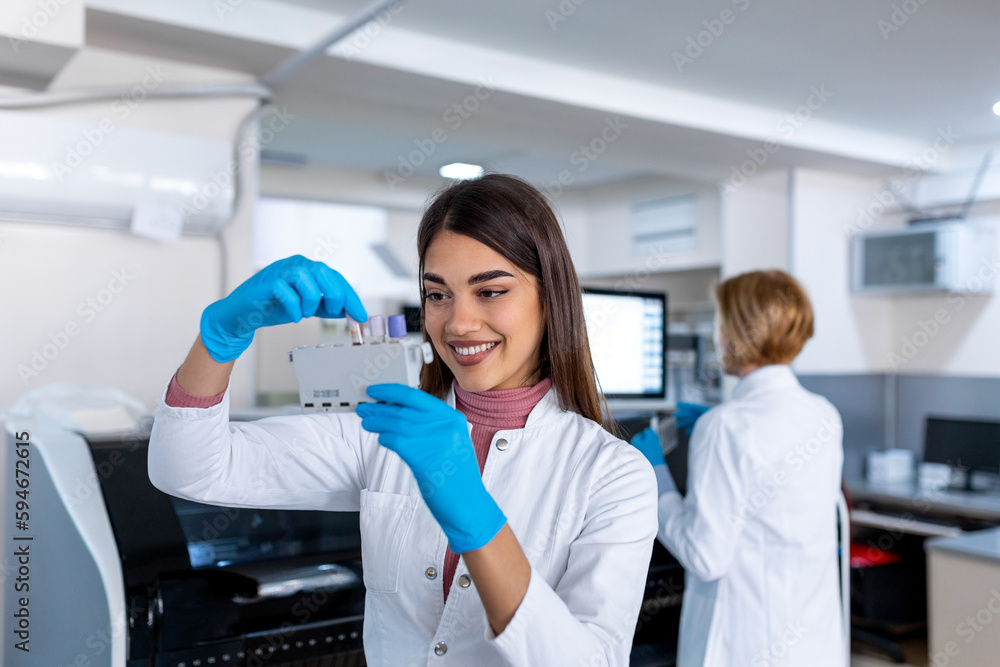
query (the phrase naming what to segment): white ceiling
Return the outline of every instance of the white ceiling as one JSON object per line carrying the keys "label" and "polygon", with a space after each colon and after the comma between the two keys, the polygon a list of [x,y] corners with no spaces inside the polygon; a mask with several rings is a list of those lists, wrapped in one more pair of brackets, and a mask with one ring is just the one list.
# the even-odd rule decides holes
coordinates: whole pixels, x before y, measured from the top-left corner
{"label": "white ceiling", "polygon": [[[718,0],[714,3],[604,0],[409,0],[357,58],[323,57],[278,88],[278,102],[299,117],[269,148],[303,155],[314,164],[379,173],[392,170],[438,127],[448,135],[416,172],[432,177],[440,165],[455,160],[478,162],[543,183],[570,168],[575,188],[653,174],[708,180],[724,179],[754,149],[759,149],[778,119],[804,104],[815,87],[833,93],[806,127],[769,158],[768,166],[802,165],[865,173],[887,173],[932,141],[939,129],[950,128],[964,146],[1000,142],[1000,119],[990,109],[1000,98],[1000,4],[994,0],[794,2],[790,0]],[[244,0],[230,16],[213,16],[190,0],[88,0],[87,44],[216,65],[261,74],[297,48],[304,47],[365,3],[358,0]],[[470,94],[485,72],[497,73],[501,85],[455,130],[443,118],[444,111]],[[597,136],[606,120],[619,117],[629,128],[582,172],[571,162],[578,147]],[[692,62],[679,71],[673,57],[725,10],[730,20]],[[894,5],[917,9],[897,29],[884,34],[879,25],[892,26]]]}
{"label": "white ceiling", "polygon": [[[392,21],[393,26],[628,78],[779,109],[798,107],[810,85],[826,84],[835,98],[824,114],[829,119],[891,133],[901,133],[917,137],[932,135],[937,127],[949,124],[962,127],[967,140],[1000,138],[1000,121],[990,109],[1000,98],[1000,4],[996,0],[906,1],[838,0],[834,2],[805,2],[790,0],[717,0],[711,3],[613,0],[410,0]],[[694,61],[678,71],[671,54],[684,51],[689,37],[697,37],[724,9],[732,12],[732,20]],[[366,4],[355,0],[282,0],[288,4],[348,14]],[[892,22],[893,6],[912,5],[920,8],[896,30],[881,31],[878,21]],[[563,18],[558,7],[575,6],[575,11]]]}

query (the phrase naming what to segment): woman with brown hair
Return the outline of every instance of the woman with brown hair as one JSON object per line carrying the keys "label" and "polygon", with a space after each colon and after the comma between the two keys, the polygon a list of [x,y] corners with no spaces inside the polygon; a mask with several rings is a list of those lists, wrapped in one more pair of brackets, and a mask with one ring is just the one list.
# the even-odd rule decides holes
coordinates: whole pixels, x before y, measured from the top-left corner
{"label": "woman with brown hair", "polygon": [[677,667],[784,666],[841,667],[846,663],[838,578],[836,512],[843,462],[841,417],[831,402],[802,388],[789,365],[813,334],[814,315],[807,293],[792,276],[774,269],[741,274],[717,284],[717,348],[725,373],[740,377],[728,400],[697,419],[690,439],[687,493],[683,498],[672,485],[661,450],[640,439],[635,443],[654,465],[659,485],[658,538],[686,569],[678,652]]}
{"label": "woman with brown hair", "polygon": [[393,384],[371,385],[367,393],[381,403],[365,403],[352,412],[273,417],[247,423],[228,423],[228,381],[233,362],[252,341],[253,329],[314,316],[367,318],[359,299],[344,279],[329,267],[297,256],[271,264],[203,313],[199,338],[171,381],[158,408],[149,447],[149,478],[163,491],[193,500],[226,505],[360,511],[366,604],[364,642],[369,665],[627,665],[656,529],[656,479],[638,451],[603,428],[577,277],[554,212],[537,189],[514,177],[493,174],[449,186],[427,207],[418,231],[423,333],[435,350],[434,361],[423,368],[420,390]]}

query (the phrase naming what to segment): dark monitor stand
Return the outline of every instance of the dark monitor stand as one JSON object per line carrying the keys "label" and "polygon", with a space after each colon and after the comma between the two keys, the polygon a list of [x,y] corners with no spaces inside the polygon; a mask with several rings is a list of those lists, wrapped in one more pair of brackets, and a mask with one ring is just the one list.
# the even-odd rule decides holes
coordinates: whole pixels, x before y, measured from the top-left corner
{"label": "dark monitor stand", "polygon": [[926,421],[923,461],[927,462],[942,463],[965,471],[965,486],[948,489],[970,492],[981,491],[972,486],[973,473],[979,471],[1000,474],[1000,422],[980,420],[947,418],[929,416]]}
{"label": "dark monitor stand", "polygon": [[[985,470],[955,465],[953,467],[961,470],[964,476],[964,484],[950,484],[944,489],[947,491],[958,491],[972,493],[984,493],[993,494],[1000,493],[1000,475],[995,469]],[[974,473],[989,473],[993,479],[985,486],[974,487],[972,484]]]}
{"label": "dark monitor stand", "polygon": [[973,469],[959,468],[963,471],[965,482],[961,485],[954,485],[950,484],[944,489],[948,491],[958,491],[974,493],[995,493],[996,491],[992,486],[985,488],[977,488],[972,485],[973,472],[978,472]]}

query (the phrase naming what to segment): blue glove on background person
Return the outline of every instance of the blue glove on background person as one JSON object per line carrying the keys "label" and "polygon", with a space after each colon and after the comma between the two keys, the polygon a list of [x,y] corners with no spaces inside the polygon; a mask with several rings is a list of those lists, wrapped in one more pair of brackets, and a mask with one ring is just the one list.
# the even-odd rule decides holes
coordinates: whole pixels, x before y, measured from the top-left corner
{"label": "blue glove on background person", "polygon": [[631,444],[643,454],[653,467],[657,482],[658,495],[668,492],[677,491],[676,485],[667,465],[659,436],[652,428],[648,427],[633,437]]}
{"label": "blue glove on background person", "polygon": [[362,419],[361,426],[367,431],[379,433],[379,443],[397,453],[412,471],[425,502],[446,535],[451,550],[456,553],[478,549],[491,541],[504,525],[507,519],[483,484],[465,416],[445,402],[423,391],[401,384],[387,383],[368,386],[367,392],[372,398],[386,403],[364,403],[357,406],[356,412]]}
{"label": "blue glove on background person", "polygon": [[651,428],[647,427],[633,437],[631,444],[639,450],[654,467],[658,465],[667,465],[664,456],[660,439],[656,432]]}
{"label": "blue glove on background person", "polygon": [[236,360],[252,342],[255,330],[261,327],[297,322],[306,317],[338,318],[347,313],[360,322],[366,321],[367,315],[358,295],[340,274],[323,263],[310,260],[300,254],[274,262],[250,277],[227,296],[211,304],[203,311],[200,322],[201,338],[211,357],[221,363]]}
{"label": "blue glove on background person", "polygon": [[677,402],[677,409],[673,415],[676,421],[678,430],[684,430],[689,437],[692,433],[696,421],[711,408],[708,406],[684,402]]}

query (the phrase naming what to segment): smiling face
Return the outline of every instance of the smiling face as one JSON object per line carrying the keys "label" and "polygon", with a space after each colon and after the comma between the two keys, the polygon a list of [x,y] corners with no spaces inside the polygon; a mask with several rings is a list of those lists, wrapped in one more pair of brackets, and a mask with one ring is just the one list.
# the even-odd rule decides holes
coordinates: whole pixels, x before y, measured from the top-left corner
{"label": "smiling face", "polygon": [[472,392],[530,386],[541,380],[538,376],[542,341],[546,326],[543,306],[535,277],[524,272],[488,246],[467,236],[448,231],[440,231],[427,247],[422,278],[426,296],[424,306],[426,331],[438,354],[451,371],[462,388]]}

